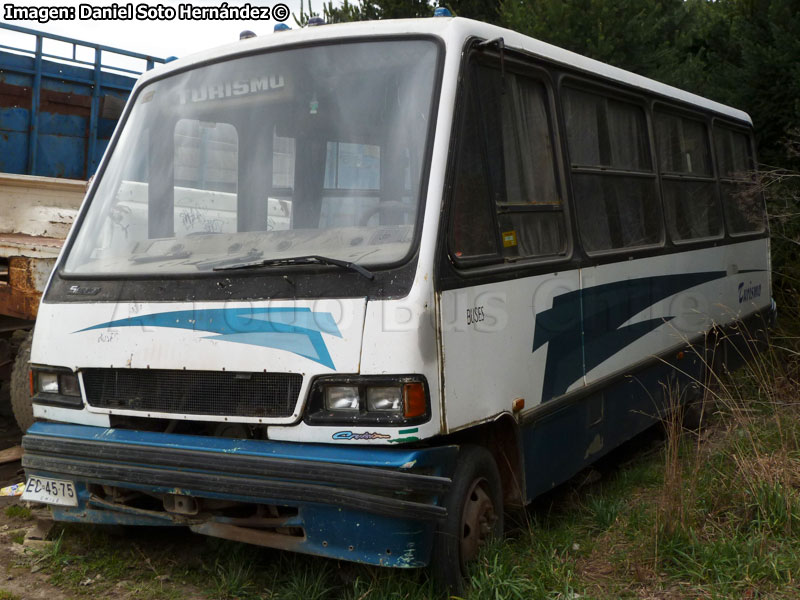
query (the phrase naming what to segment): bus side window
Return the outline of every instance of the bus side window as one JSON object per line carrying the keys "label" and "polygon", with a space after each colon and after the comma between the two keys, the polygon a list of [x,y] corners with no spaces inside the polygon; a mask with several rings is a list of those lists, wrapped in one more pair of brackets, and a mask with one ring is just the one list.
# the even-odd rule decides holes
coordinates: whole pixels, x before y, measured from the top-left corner
{"label": "bus side window", "polygon": [[558,187],[547,90],[540,81],[511,72],[506,73],[504,83],[497,68],[473,63],[470,68],[454,183],[454,209],[451,233],[451,251],[457,259],[485,255],[494,255],[495,260],[523,258],[563,254],[567,247],[563,206]]}
{"label": "bus side window", "polygon": [[765,221],[764,202],[761,194],[753,181],[755,167],[749,137],[746,133],[717,123],[714,127],[714,135],[717,167],[719,172],[722,201],[728,231],[732,235],[761,232],[765,231]]}
{"label": "bus side window", "polygon": [[565,120],[572,171],[572,178],[579,229],[585,251],[594,252],[659,244],[662,238],[662,219],[656,188],[656,177],[651,161],[644,111],[638,105],[574,88],[565,88],[563,95]]}
{"label": "bus side window", "polygon": [[655,111],[655,129],[668,231],[674,242],[719,237],[723,234],[723,224],[711,160],[708,132],[704,122],[661,111]]}
{"label": "bus side window", "polygon": [[535,80],[512,74],[506,77],[506,92],[501,97],[502,155],[504,159],[505,185],[505,197],[498,202],[498,218],[504,255],[508,257],[541,256],[561,254],[566,248],[563,207],[557,184],[546,89],[543,84]]}

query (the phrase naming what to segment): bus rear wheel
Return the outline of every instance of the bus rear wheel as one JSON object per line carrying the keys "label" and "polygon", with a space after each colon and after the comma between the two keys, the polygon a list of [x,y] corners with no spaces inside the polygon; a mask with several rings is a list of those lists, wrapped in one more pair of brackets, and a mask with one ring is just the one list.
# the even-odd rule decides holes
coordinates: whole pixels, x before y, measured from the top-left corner
{"label": "bus rear wheel", "polygon": [[477,558],[481,548],[491,540],[503,536],[503,500],[501,480],[495,461],[490,452],[479,446],[466,445],[461,447],[451,487],[445,498],[447,517],[438,526],[434,543],[431,571],[438,588],[444,593],[459,594],[464,590],[464,581],[468,574],[470,563]]}

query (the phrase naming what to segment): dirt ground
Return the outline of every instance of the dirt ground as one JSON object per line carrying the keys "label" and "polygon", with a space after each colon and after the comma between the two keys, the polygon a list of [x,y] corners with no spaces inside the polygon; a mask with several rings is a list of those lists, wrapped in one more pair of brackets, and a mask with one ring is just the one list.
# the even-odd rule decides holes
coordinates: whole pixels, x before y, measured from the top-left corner
{"label": "dirt ground", "polygon": [[[187,528],[94,526],[86,527],[75,524],[54,523],[46,506],[21,501],[20,497],[0,497],[0,600],[63,600],[77,598],[120,600],[169,600],[231,598],[238,595],[219,586],[231,582],[225,579],[228,573],[236,579],[236,565],[226,558],[233,543],[191,533]],[[22,435],[11,419],[0,418],[0,451],[20,444]],[[0,465],[0,487],[22,482],[24,475],[20,460]],[[253,548],[254,558],[275,558],[280,551]],[[224,566],[230,571],[218,571]]]}
{"label": "dirt ground", "polygon": [[[100,598],[112,600],[129,600],[135,598],[209,598],[197,588],[167,581],[168,575],[156,573],[155,559],[164,552],[163,535],[144,534],[135,536],[134,542],[145,566],[154,570],[149,577],[156,585],[143,590],[140,584],[142,571],[132,565],[131,577],[121,576],[118,581],[100,581],[99,577],[91,572],[78,585],[82,587],[78,594],[70,584],[55,585],[52,580],[59,570],[47,565],[46,555],[54,543],[53,524],[46,507],[21,501],[18,497],[0,497],[0,600],[64,600],[78,597]],[[21,433],[12,420],[0,417],[0,451],[20,444]],[[0,488],[25,480],[20,460],[0,465]],[[191,554],[197,537],[187,533],[170,532],[178,534],[170,536],[170,551],[184,557]],[[31,510],[7,511],[13,506]],[[74,565],[65,565],[62,571],[78,568]]]}
{"label": "dirt ground", "polygon": [[[40,572],[31,572],[31,567],[26,565],[25,545],[13,542],[14,538],[33,531],[37,524],[36,517],[23,519],[6,516],[6,508],[13,505],[22,505],[18,498],[10,497],[0,497],[0,562],[0,590],[4,590],[25,599],[49,599],[57,600],[70,597],[56,587],[48,583],[48,576]],[[0,450],[18,445],[21,440],[21,433],[11,418],[0,417]],[[20,461],[14,461],[0,465],[0,488],[24,481],[24,477]],[[47,511],[43,510],[40,515],[46,517]]]}
{"label": "dirt ground", "polygon": [[[14,446],[19,444],[21,439],[21,433],[12,419],[0,416],[0,451]],[[20,461],[0,465],[0,487],[4,487],[22,480]]]}

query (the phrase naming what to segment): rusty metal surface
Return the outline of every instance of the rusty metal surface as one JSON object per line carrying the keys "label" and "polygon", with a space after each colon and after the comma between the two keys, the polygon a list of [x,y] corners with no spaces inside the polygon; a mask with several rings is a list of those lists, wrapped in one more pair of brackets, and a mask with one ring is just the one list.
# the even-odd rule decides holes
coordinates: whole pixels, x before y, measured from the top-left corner
{"label": "rusty metal surface", "polygon": [[0,174],[0,281],[0,316],[9,317],[30,321],[36,318],[41,295],[85,192],[85,182],[30,176]]}
{"label": "rusty metal surface", "polygon": [[293,536],[277,533],[215,522],[206,522],[206,523],[191,525],[190,528],[193,532],[220,538],[283,550],[298,551],[306,540],[304,536]]}
{"label": "rusty metal surface", "polygon": [[133,516],[141,516],[148,517],[164,521],[169,521],[173,522],[177,525],[187,525],[193,522],[186,518],[178,515],[174,515],[161,511],[151,510],[134,507],[106,500],[94,494],[89,497],[88,505],[94,507],[122,513]]}
{"label": "rusty metal surface", "polygon": [[35,258],[20,256],[13,256],[7,259],[8,275],[0,280],[0,314],[22,319],[35,320],[42,292],[55,262],[55,258]]}

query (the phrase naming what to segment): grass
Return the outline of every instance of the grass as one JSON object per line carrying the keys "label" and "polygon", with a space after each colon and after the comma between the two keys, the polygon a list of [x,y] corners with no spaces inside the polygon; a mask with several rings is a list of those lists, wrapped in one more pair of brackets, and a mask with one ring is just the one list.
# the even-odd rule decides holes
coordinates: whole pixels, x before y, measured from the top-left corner
{"label": "grass", "polygon": [[21,600],[19,596],[7,590],[0,588],[0,600]]}
{"label": "grass", "polygon": [[258,597],[258,587],[254,579],[253,565],[244,555],[244,548],[237,547],[232,552],[223,554],[215,559],[214,565],[209,571],[213,597],[223,599],[246,599]]}
{"label": "grass", "polygon": [[[541,599],[546,600],[607,600],[649,598],[796,599],[800,566],[800,355],[796,338],[787,334],[777,337],[776,347],[742,370],[705,382],[704,426],[697,431],[682,431],[677,412],[660,431],[650,431],[593,467],[603,474],[598,482],[580,487],[563,486],[535,503],[511,529],[506,539],[485,549],[473,568],[465,600]],[[99,597],[116,585],[134,598],[168,599],[196,596],[223,600],[380,600],[418,600],[436,597],[425,570],[387,570],[264,549],[172,531],[127,531],[124,537],[103,528],[61,526],[54,543],[35,557],[55,583],[77,597]]]}
{"label": "grass", "polygon": [[23,519],[27,520],[32,518],[32,512],[30,508],[19,505],[14,504],[9,506],[4,509],[4,513],[7,517],[12,518],[19,519]]}
{"label": "grass", "polygon": [[177,577],[181,570],[176,560],[168,557],[169,552],[175,550],[169,545],[160,549],[155,544],[146,555],[137,543],[110,530],[99,527],[82,527],[70,525],[61,525],[53,543],[44,549],[32,551],[32,563],[50,574],[50,582],[78,597],[102,597],[110,588],[119,587],[127,590],[133,598],[161,598],[168,599],[186,597],[173,585],[164,585],[165,575],[174,566],[172,577]]}

